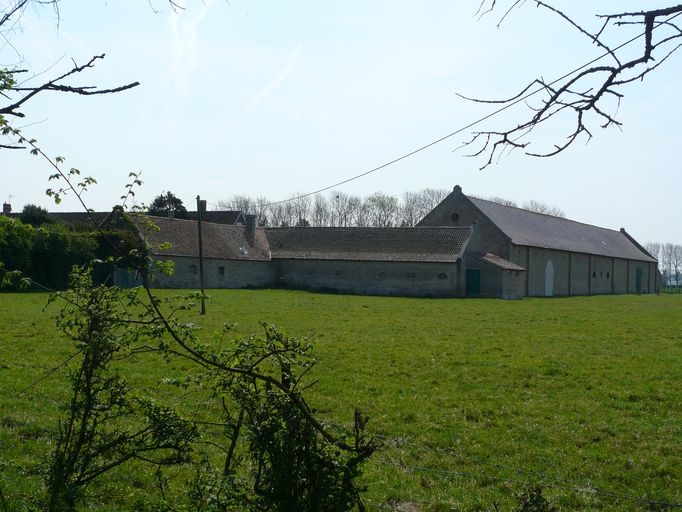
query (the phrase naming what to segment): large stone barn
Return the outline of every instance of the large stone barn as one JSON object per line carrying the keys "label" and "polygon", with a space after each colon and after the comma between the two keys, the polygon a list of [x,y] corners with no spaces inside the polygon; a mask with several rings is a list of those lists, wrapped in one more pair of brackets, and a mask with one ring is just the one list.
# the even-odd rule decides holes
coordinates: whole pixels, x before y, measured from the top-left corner
{"label": "large stone barn", "polygon": [[[419,222],[417,226],[475,226],[476,235],[469,245],[466,260],[466,295],[491,297],[554,296],[636,293],[655,293],[659,284],[656,260],[622,228],[618,231],[594,226],[562,218],[530,211],[464,195],[458,185],[450,194]],[[522,282],[503,279],[505,266],[522,278]],[[490,263],[499,258],[503,261],[500,266]]]}

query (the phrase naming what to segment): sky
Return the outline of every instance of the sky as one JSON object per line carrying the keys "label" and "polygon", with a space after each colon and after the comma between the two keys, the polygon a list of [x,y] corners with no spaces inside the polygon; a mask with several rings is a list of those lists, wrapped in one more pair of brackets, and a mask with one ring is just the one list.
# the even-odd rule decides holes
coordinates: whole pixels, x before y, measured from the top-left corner
{"label": "sky", "polygon": [[[106,59],[71,81],[75,84],[114,87],[139,80],[142,85],[116,95],[86,97],[54,93],[42,93],[25,105],[26,118],[11,121],[51,156],[65,156],[66,164],[98,179],[84,198],[91,209],[106,210],[119,201],[131,172],[140,172],[144,185],[136,192],[135,200],[146,204],[163,191],[172,191],[191,209],[198,194],[211,206],[236,194],[264,196],[273,201],[326,187],[393,160],[461,128],[495,110],[498,106],[467,101],[457,94],[491,100],[514,96],[534,78],[554,79],[600,55],[600,51],[561,18],[527,3],[498,24],[508,2],[498,1],[498,11],[476,17],[479,1],[306,1],[186,0],[184,10],[174,12],[164,0],[61,1],[59,20],[50,8],[34,6],[25,11],[15,29],[0,41],[0,66],[28,69],[22,78],[34,84],[104,52]],[[591,141],[581,140],[554,158],[532,158],[517,150],[479,171],[486,159],[471,157],[462,145],[475,129],[504,129],[527,120],[530,111],[522,104],[391,166],[336,188],[349,194],[368,195],[376,191],[397,195],[429,187],[450,189],[459,183],[465,193],[506,198],[517,201],[539,200],[562,209],[568,218],[613,229],[626,228],[637,240],[682,243],[680,144],[682,137],[682,51],[641,82],[625,87],[617,116],[624,126],[604,130],[594,123]],[[44,193],[52,170],[47,162],[24,151],[0,151],[0,196],[17,210],[29,202],[54,211],[77,211],[80,206],[69,196],[57,207]],[[599,3],[575,0],[566,12],[593,30],[600,25],[594,14],[639,9],[642,1],[608,0]],[[532,137],[532,150],[549,150],[570,132],[573,120],[565,117]],[[634,35],[633,28],[611,31],[609,40],[617,45]],[[624,49],[629,56],[642,49],[636,43]],[[10,1],[0,0],[1,11]]]}

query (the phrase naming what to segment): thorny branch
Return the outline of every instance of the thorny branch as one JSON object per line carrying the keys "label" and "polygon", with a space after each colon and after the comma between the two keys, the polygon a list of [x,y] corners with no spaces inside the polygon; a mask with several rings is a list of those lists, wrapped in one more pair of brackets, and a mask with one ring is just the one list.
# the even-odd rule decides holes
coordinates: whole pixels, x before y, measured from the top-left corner
{"label": "thorny branch", "polygon": [[[595,65],[596,60],[557,80],[549,82],[542,78],[533,80],[514,97],[502,100],[489,100],[460,96],[471,101],[482,103],[495,103],[509,106],[525,101],[532,114],[527,120],[505,130],[474,132],[471,139],[463,144],[475,148],[468,156],[488,156],[481,170],[485,168],[507,151],[524,148],[527,155],[538,157],[550,157],[563,151],[584,135],[588,142],[592,136],[591,126],[596,123],[602,128],[623,125],[616,117],[623,93],[619,91],[623,86],[644,78],[663,63],[682,46],[682,26],[674,21],[682,12],[682,3],[665,8],[596,16],[601,22],[600,29],[593,33],[583,27],[562,11],[544,1],[534,0],[534,4],[558,15],[605,52],[602,57],[609,57],[613,63],[604,65]],[[570,113],[573,117],[572,127],[562,143],[555,144],[551,149],[540,151],[531,151],[527,149],[531,143],[528,136],[534,129],[559,115]],[[643,31],[636,37],[615,47],[607,43],[607,37],[613,28],[619,28],[626,25],[641,26]],[[633,58],[625,59],[620,49],[642,37],[644,42],[641,52]],[[483,0],[476,15],[480,17],[492,12],[497,6],[497,0]],[[512,10],[525,4],[525,0],[515,0],[503,14],[500,23],[507,17]],[[544,95],[538,103],[530,104],[526,101],[538,93]]]}

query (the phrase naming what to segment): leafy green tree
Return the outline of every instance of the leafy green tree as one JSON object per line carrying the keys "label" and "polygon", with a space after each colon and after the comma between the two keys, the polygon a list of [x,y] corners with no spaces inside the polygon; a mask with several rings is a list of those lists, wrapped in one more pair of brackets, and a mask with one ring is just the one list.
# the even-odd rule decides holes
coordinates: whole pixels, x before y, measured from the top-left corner
{"label": "leafy green tree", "polygon": [[153,200],[148,209],[148,214],[154,216],[174,218],[185,219],[189,218],[187,210],[183,204],[182,200],[169,191],[158,196]]}
{"label": "leafy green tree", "polygon": [[52,221],[47,210],[34,204],[28,204],[23,207],[20,217],[21,222],[25,224],[29,224],[36,227],[53,222]]}

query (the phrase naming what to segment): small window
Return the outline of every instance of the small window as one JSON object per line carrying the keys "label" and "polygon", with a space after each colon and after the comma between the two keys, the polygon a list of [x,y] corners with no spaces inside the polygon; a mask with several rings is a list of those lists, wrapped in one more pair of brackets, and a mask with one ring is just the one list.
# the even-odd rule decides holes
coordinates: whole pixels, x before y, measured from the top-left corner
{"label": "small window", "polygon": [[607,279],[610,278],[610,272],[607,271],[606,276]]}
{"label": "small window", "polygon": [[223,266],[219,266],[218,269],[218,273],[220,276],[224,276],[225,274],[225,267]]}
{"label": "small window", "polygon": [[448,278],[448,274],[446,273],[439,273],[438,275],[438,279],[446,279]]}
{"label": "small window", "polygon": [[385,271],[381,271],[377,274],[380,279],[385,279],[387,275]]}
{"label": "small window", "polygon": [[600,271],[600,277],[603,277],[603,271]]}
{"label": "small window", "polygon": [[596,271],[593,271],[592,277],[595,278],[596,278]]}
{"label": "small window", "polygon": [[197,266],[192,264],[192,265],[189,266],[189,273],[193,275],[196,275],[197,273]]}
{"label": "small window", "polygon": [[459,215],[456,213],[452,213],[451,216],[451,220],[456,223],[457,223],[459,219]]}

